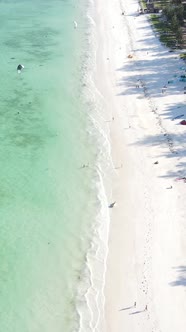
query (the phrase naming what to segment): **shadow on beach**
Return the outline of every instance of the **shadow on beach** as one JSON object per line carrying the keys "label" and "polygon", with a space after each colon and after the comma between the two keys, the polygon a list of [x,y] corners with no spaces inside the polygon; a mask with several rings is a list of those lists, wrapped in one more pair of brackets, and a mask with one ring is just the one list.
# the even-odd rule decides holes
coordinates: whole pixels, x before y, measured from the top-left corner
{"label": "shadow on beach", "polygon": [[142,313],[146,311],[147,310],[137,310],[139,311],[135,311],[131,313],[129,313],[129,315],[133,315]]}
{"label": "shadow on beach", "polygon": [[[157,124],[162,125],[162,120],[171,120],[171,127],[175,126],[169,135],[162,126],[162,134],[152,135],[148,135],[143,139],[137,141],[134,145],[139,146],[145,146],[149,147],[162,145],[166,142],[166,151],[155,158],[159,158],[163,156],[167,158],[179,158],[179,163],[178,161],[174,169],[167,170],[166,174],[162,174],[159,178],[178,178],[186,175],[186,162],[180,159],[186,158],[186,133],[178,129],[178,133],[176,129],[180,126],[183,126],[179,123],[184,119],[186,119],[186,114],[185,101],[168,103],[170,104],[165,104],[162,110],[156,107],[156,98],[160,99],[165,95],[162,92],[162,86],[165,84],[167,88],[165,94],[168,97],[174,95],[179,95],[185,97],[186,87],[186,82],[179,81],[181,74],[185,73],[186,67],[184,63],[181,66],[181,61],[176,53],[170,58],[169,50],[159,46],[154,43],[154,38],[148,38],[142,42],[147,44],[141,49],[133,50],[134,56],[130,61],[126,60],[123,66],[116,70],[126,73],[118,82],[117,87],[123,87],[123,91],[116,94],[119,96],[123,95],[127,96],[136,95],[136,99],[145,99],[150,101],[151,112],[154,112],[156,118]],[[139,59],[135,53],[139,51],[144,53],[143,59]],[[149,59],[147,51],[152,55]],[[169,146],[169,150],[167,153],[167,146]],[[169,66],[166,64],[169,60]],[[139,81],[139,86],[137,87]]]}
{"label": "shadow on beach", "polygon": [[[168,88],[167,87],[166,95],[179,94],[184,94],[183,89],[186,83],[179,81],[180,76],[184,72],[178,63],[177,55],[175,53],[175,58],[170,60],[170,66],[167,66],[167,61],[169,61],[168,55],[170,54],[169,51],[163,51],[159,53],[159,58],[156,58],[156,49],[151,48],[151,50],[146,48],[139,50],[134,50],[134,52],[144,52],[144,56],[141,60],[134,55],[132,61],[126,61],[122,67],[116,70],[119,71],[130,74],[130,76],[123,76],[120,80],[117,85],[124,88],[123,92],[119,93],[118,92],[118,96],[123,95],[134,95],[140,92],[135,89],[136,77],[141,78],[148,89],[148,91],[152,98],[158,97],[160,98],[162,97],[161,90],[162,83],[167,84]],[[153,54],[150,59],[147,54],[147,49],[148,52]],[[162,77],[164,78],[162,81]]]}
{"label": "shadow on beach", "polygon": [[129,306],[131,307],[126,307],[119,310],[120,311],[122,311],[132,309],[135,307],[133,306]]}
{"label": "shadow on beach", "polygon": [[176,164],[174,169],[168,169],[165,174],[163,174],[159,175],[159,178],[171,178],[175,180],[176,181],[183,176],[186,176],[186,162],[181,159],[186,157],[186,151],[185,147],[186,143],[186,136],[184,132],[183,134],[177,133],[163,133],[161,134],[146,136],[145,139],[139,140],[135,143],[134,144],[134,145],[139,146],[148,146],[146,147],[158,146],[163,145],[166,141],[170,148],[170,151],[166,151],[155,157],[157,158],[157,159],[162,157],[162,156],[168,159],[172,159],[173,158],[177,160],[178,156],[179,157],[178,161]]}
{"label": "shadow on beach", "polygon": [[174,281],[169,283],[169,285],[173,287],[177,286],[181,286],[186,287],[186,266],[180,266],[176,267],[173,267],[173,269],[175,269],[178,274],[178,278]]}

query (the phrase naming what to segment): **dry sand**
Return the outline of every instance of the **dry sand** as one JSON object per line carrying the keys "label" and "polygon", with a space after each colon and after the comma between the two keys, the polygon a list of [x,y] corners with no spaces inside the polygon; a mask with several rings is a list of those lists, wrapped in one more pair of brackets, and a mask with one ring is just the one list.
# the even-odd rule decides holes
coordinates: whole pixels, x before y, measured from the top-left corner
{"label": "dry sand", "polygon": [[[186,67],[180,59],[177,52],[170,53],[159,41],[152,30],[147,15],[137,15],[138,5],[137,1],[103,0],[95,0],[96,30],[98,44],[97,55],[97,70],[95,78],[99,90],[107,102],[108,112],[115,119],[109,123],[113,162],[116,168],[113,177],[113,191],[109,202],[116,201],[116,206],[110,210],[111,218],[105,292],[105,332],[176,332],[184,332],[186,328],[186,184],[183,180],[175,180],[186,175],[186,126],[181,125],[180,121],[186,118],[186,95],[183,90],[186,84],[177,79],[184,71],[181,67]],[[161,93],[164,85],[168,86],[165,93]],[[181,119],[172,119],[183,114]],[[130,53],[133,58],[127,58]],[[136,300],[136,309],[133,305]],[[121,14],[125,9],[125,15]]]}

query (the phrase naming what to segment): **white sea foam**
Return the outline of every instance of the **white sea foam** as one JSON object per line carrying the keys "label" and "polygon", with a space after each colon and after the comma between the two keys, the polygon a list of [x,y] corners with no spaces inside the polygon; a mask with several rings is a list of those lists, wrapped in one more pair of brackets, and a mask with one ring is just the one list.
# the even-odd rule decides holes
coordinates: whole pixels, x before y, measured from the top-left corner
{"label": "white sea foam", "polygon": [[90,248],[86,256],[86,265],[78,291],[78,305],[77,310],[79,314],[80,318],[80,323],[79,332],[92,331],[96,332],[101,331],[102,321],[104,314],[104,283],[106,267],[106,259],[108,250],[107,243],[109,228],[109,222],[108,205],[103,180],[103,176],[101,168],[98,165],[97,169],[98,181],[97,183],[98,199],[100,205],[98,214],[95,222],[91,229],[92,239]]}
{"label": "white sea foam", "polygon": [[97,44],[95,36],[95,22],[91,15],[91,7],[93,3],[91,1],[89,8],[89,12],[87,16],[89,24],[88,30],[86,35],[89,48],[85,55],[86,63],[84,61],[84,75],[83,80],[85,88],[84,98],[88,107],[90,125],[88,129],[89,133],[93,140],[97,142],[99,150],[95,167],[95,173],[94,184],[97,195],[97,215],[90,231],[91,235],[91,240],[90,247],[86,256],[86,262],[84,270],[82,274],[77,293],[77,310],[79,317],[79,327],[78,332],[100,332],[104,323],[104,291],[105,281],[106,263],[108,251],[108,239],[110,219],[109,220],[108,199],[108,193],[106,189],[108,180],[108,175],[112,168],[111,151],[109,135],[109,130],[106,121],[108,114],[104,113],[106,102],[94,82],[94,72],[96,68],[96,56]]}
{"label": "white sea foam", "polygon": [[89,22],[95,26],[96,26],[96,24],[93,18],[88,14],[87,15],[88,20],[89,18]]}

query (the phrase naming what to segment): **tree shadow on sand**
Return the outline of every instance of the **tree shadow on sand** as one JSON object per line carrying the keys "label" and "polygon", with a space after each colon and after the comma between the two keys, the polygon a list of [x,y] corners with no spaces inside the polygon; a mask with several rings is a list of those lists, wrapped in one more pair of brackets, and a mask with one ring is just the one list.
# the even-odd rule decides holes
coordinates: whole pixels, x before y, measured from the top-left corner
{"label": "tree shadow on sand", "polygon": [[[123,87],[123,91],[117,94],[120,95],[134,95],[139,93],[139,90],[136,90],[135,84],[137,79],[141,79],[146,87],[147,87],[150,95],[154,98],[163,96],[161,93],[161,88],[162,84],[167,85],[167,89],[166,94],[171,95],[184,94],[183,90],[186,83],[180,81],[180,77],[183,73],[182,66],[178,62],[177,56],[175,59],[171,59],[170,66],[167,66],[168,56],[170,53],[167,51],[160,52],[159,59],[156,55],[156,51],[152,48],[151,52],[155,55],[148,58],[147,50],[143,49],[145,54],[143,59],[140,59],[134,56],[134,58],[130,61],[126,60],[125,64],[120,68],[117,69],[117,71],[125,72],[125,76],[122,76],[119,82],[118,81],[118,86]],[[162,83],[162,77],[164,78]]]}
{"label": "tree shadow on sand", "polygon": [[186,287],[186,266],[179,266],[177,267],[173,267],[173,268],[178,274],[178,276],[176,280],[175,281],[168,283],[171,284],[169,285],[173,287],[177,286],[181,286]]}
{"label": "tree shadow on sand", "polygon": [[[161,85],[168,85],[167,94],[169,95],[175,94],[175,95],[183,93],[183,90],[185,83],[180,81],[180,77],[185,71],[186,64],[181,60],[180,60],[178,51],[174,51],[167,48],[154,36],[155,33],[146,21],[144,17],[144,26],[137,28],[143,31],[142,38],[137,41],[136,47],[135,48],[132,42],[132,32],[129,27],[130,52],[129,52],[132,58],[128,58],[129,54],[127,55],[122,67],[116,69],[122,75],[118,84],[121,88],[123,85],[123,91],[117,94],[120,95],[126,95],[139,94],[139,89],[137,93],[135,86],[135,83],[138,78],[142,79],[144,84],[148,87],[151,97],[161,97]],[[169,66],[167,64],[169,60]]]}
{"label": "tree shadow on sand", "polygon": [[[174,168],[168,169],[167,168],[166,173],[159,175],[159,178],[173,178],[176,180],[180,178],[186,176],[186,137],[185,132],[186,126],[181,125],[180,123],[182,119],[186,119],[186,112],[185,103],[173,103],[165,108],[162,112],[157,111],[155,115],[156,119],[155,120],[159,126],[160,132],[155,135],[147,135],[143,138],[137,141],[132,145],[141,146],[145,146],[150,148],[155,147],[161,146],[161,154],[155,156],[157,159],[163,157],[175,160],[174,164]],[[168,132],[163,125],[162,120],[166,120],[171,121],[169,127],[172,132]]]}
{"label": "tree shadow on sand", "polygon": [[[159,175],[160,178],[180,178],[186,176],[186,138],[185,131],[186,127],[179,123],[186,118],[185,96],[186,90],[186,82],[180,81],[180,76],[185,74],[186,64],[179,57],[179,52],[171,50],[163,46],[159,40],[154,38],[154,33],[149,25],[144,20],[143,34],[135,46],[130,41],[130,47],[131,51],[127,54],[122,66],[115,70],[120,73],[120,78],[117,83],[116,87],[118,96],[132,96],[136,95],[136,99],[144,99],[148,100],[151,111],[154,112],[156,122],[159,129],[159,133],[155,135],[148,134],[140,140],[136,141],[133,145],[140,146],[145,146],[150,148],[156,146],[161,146],[161,153],[155,156],[157,159],[162,157],[169,158],[174,158],[174,169],[170,168]],[[166,93],[166,97],[175,95],[175,97],[179,95],[179,102],[176,101],[166,104],[161,109],[161,99]],[[164,126],[163,120],[169,121],[170,134]],[[132,40],[132,32],[129,28],[129,36]],[[167,86],[166,91],[162,92],[163,86]],[[132,58],[128,57],[132,54]],[[158,98],[158,106],[156,106]]]}
{"label": "tree shadow on sand", "polygon": [[[168,159],[175,159],[174,168],[175,169],[167,169],[165,173],[160,175],[159,174],[159,178],[171,178],[177,180],[178,180],[182,177],[186,177],[186,138],[185,131],[183,132],[173,133],[169,134],[168,132],[163,132],[156,135],[146,135],[144,139],[139,140],[132,145],[141,146],[146,146],[150,148],[153,147],[157,146],[161,146],[161,154],[156,155],[155,158],[159,158],[164,157]],[[173,113],[172,115],[169,114],[170,117],[173,117]],[[179,123],[175,123],[176,126]]]}

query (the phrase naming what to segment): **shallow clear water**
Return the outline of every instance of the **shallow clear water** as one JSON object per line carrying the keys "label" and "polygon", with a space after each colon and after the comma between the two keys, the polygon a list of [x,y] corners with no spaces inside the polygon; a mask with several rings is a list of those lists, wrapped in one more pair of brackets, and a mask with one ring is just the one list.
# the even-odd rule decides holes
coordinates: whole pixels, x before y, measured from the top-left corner
{"label": "shallow clear water", "polygon": [[[89,242],[89,228],[95,216],[96,194],[92,184],[93,172],[92,167],[81,169],[80,166],[85,163],[94,164],[96,150],[87,132],[87,123],[86,108],[81,97],[81,66],[85,39],[81,30],[84,23],[82,15],[83,6],[77,5],[77,1],[43,0],[8,0],[0,2],[0,35],[1,47],[0,58],[1,64],[0,87],[0,249],[0,320],[1,330],[6,332],[71,331],[78,326],[78,318],[75,308],[76,287],[80,276]],[[26,67],[19,75],[16,70],[19,62]],[[81,22],[81,27],[75,31],[73,24],[74,19]]]}

